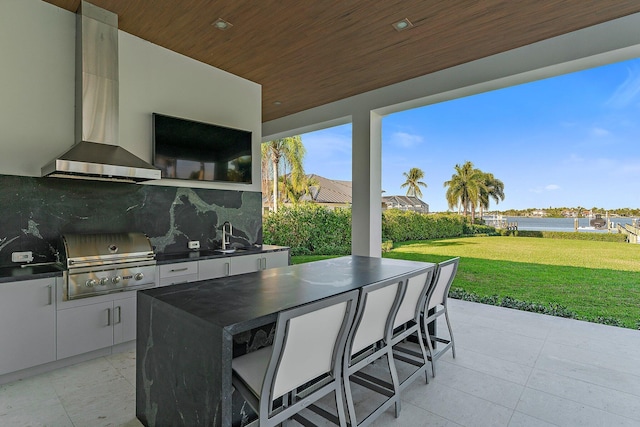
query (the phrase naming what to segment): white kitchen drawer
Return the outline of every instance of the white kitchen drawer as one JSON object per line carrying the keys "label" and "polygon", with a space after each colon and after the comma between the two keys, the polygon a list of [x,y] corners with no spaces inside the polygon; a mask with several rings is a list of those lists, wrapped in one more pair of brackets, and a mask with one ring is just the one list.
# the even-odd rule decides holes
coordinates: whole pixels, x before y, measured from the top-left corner
{"label": "white kitchen drawer", "polygon": [[164,279],[173,277],[177,276],[196,275],[197,277],[198,271],[198,261],[191,261],[189,262],[178,263],[172,264],[160,265],[159,270],[160,284],[162,285]]}
{"label": "white kitchen drawer", "polygon": [[176,284],[199,281],[198,274],[189,274],[187,275],[181,275],[169,277],[161,278],[159,281],[159,287],[166,286]]}

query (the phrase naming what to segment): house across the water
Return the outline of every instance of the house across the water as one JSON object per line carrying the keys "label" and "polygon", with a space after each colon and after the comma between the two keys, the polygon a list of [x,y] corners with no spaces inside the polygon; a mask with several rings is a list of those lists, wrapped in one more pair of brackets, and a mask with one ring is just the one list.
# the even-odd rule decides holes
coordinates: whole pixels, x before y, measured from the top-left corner
{"label": "house across the water", "polygon": [[[312,202],[326,207],[330,209],[341,208],[350,208],[352,204],[352,181],[335,180],[314,174],[309,174],[308,178],[316,184],[310,187],[310,194],[304,195],[300,201]],[[391,209],[410,210],[423,213],[429,213],[429,205],[415,196],[381,196],[382,210]],[[263,211],[269,210],[271,205],[270,200],[263,198]]]}

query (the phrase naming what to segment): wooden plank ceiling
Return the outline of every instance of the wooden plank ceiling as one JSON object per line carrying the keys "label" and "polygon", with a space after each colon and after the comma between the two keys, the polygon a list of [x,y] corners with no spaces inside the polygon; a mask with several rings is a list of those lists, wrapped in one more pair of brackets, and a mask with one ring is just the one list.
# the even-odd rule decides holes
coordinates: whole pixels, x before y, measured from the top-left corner
{"label": "wooden plank ceiling", "polygon": [[[119,28],[123,31],[260,84],[263,89],[263,121],[268,121],[351,96],[590,26],[640,11],[640,0],[335,0],[309,1],[287,0],[91,0],[95,4],[119,15]],[[73,12],[77,10],[80,0],[43,0]],[[414,26],[398,33],[391,24],[407,17]],[[234,25],[222,32],[212,25],[220,17]]]}

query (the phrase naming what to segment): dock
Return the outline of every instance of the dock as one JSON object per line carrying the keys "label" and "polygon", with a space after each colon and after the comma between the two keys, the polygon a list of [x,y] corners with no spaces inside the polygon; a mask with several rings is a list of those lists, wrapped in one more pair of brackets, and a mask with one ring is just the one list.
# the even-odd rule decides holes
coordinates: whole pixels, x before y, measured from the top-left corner
{"label": "dock", "polygon": [[503,229],[511,231],[518,231],[518,222],[510,222],[506,220],[500,215],[499,216],[487,218],[484,219],[486,225],[492,226],[497,229]]}
{"label": "dock", "polygon": [[636,244],[640,243],[639,237],[640,233],[640,228],[638,222],[634,220],[632,224],[616,224],[617,229],[621,233],[626,234],[627,238],[627,242]]}

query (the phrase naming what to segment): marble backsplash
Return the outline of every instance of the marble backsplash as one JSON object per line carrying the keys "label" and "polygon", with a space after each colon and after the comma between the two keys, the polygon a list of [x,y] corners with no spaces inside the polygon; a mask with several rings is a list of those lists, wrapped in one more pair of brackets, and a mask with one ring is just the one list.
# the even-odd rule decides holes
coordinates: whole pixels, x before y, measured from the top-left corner
{"label": "marble backsplash", "polygon": [[158,254],[168,254],[188,251],[187,242],[193,240],[200,241],[201,248],[215,249],[221,247],[222,231],[221,226],[227,220],[233,225],[234,235],[232,242],[241,245],[262,244],[261,193],[257,192],[147,185],[76,179],[27,177],[0,175],[0,266],[12,266],[11,253],[18,251],[33,251],[34,263],[55,261],[60,247],[60,235],[67,233],[103,233],[136,231],[146,233]]}

